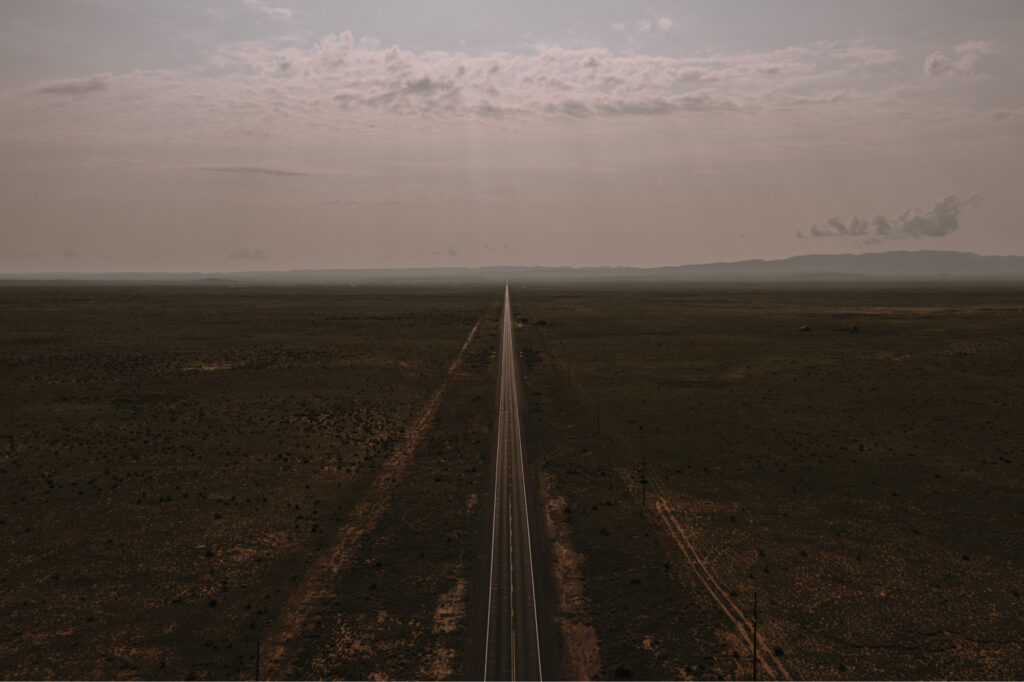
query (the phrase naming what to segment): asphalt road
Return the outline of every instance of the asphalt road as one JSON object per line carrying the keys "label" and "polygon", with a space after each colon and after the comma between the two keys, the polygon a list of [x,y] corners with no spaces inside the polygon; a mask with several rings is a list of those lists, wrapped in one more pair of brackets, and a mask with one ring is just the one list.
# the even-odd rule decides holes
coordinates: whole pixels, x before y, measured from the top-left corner
{"label": "asphalt road", "polygon": [[533,548],[529,521],[519,412],[515,349],[508,288],[506,286],[501,354],[498,426],[491,531],[489,590],[483,671],[485,680],[542,680],[543,676],[535,580],[533,568]]}

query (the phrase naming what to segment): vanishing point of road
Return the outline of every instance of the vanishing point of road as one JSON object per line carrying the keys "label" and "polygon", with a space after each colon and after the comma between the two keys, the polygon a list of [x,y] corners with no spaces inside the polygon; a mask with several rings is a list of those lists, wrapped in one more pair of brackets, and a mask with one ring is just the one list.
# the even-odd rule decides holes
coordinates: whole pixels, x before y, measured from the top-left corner
{"label": "vanishing point of road", "polygon": [[499,406],[491,536],[489,588],[483,674],[484,680],[542,680],[541,648],[533,567],[533,551],[528,512],[518,400],[516,361],[508,287],[506,285],[501,348]]}

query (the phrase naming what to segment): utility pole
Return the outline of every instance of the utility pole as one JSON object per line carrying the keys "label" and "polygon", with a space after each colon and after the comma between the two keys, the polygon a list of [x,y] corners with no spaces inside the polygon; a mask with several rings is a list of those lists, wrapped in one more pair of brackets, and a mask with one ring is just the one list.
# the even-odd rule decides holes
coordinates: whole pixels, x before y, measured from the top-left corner
{"label": "utility pole", "polygon": [[754,682],[757,682],[757,592],[755,589],[754,596],[753,621],[753,636],[752,640],[753,658],[753,678]]}
{"label": "utility pole", "polygon": [[255,678],[256,682],[258,682],[260,678],[260,641],[259,634],[257,634],[256,649],[256,658],[255,665],[256,669],[255,674]]}
{"label": "utility pole", "polygon": [[641,480],[642,488],[642,506],[646,509],[646,485],[647,481],[646,474],[646,460],[644,455],[642,462]]}

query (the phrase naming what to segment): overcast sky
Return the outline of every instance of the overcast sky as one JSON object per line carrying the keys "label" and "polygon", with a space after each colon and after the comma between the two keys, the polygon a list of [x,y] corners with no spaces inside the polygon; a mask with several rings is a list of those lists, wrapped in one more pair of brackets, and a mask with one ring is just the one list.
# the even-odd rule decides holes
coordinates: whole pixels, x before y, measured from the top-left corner
{"label": "overcast sky", "polygon": [[559,2],[251,0],[78,0],[3,0],[0,4],[0,272],[161,270],[166,271],[488,265],[666,265],[822,253],[954,248],[988,254],[1024,253],[1024,2]]}

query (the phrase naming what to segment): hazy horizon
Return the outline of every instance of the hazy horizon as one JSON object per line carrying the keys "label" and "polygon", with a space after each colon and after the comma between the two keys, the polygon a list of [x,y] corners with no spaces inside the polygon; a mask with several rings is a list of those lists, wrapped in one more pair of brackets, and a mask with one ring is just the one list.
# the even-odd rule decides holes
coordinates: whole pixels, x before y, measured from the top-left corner
{"label": "hazy horizon", "polygon": [[1011,255],[993,256],[957,251],[920,250],[875,252],[858,254],[807,254],[772,260],[759,259],[656,267],[527,265],[410,267],[404,268],[304,268],[285,270],[261,268],[196,271],[60,271],[25,273],[0,273],[0,281],[34,281],[194,283],[208,281],[289,284],[312,283],[379,283],[448,281],[506,283],[601,281],[667,283],[826,281],[870,282],[927,281],[1019,282],[1024,280],[1024,256]]}
{"label": "hazy horizon", "polygon": [[261,270],[513,266],[667,266],[821,254],[933,249],[991,254],[1024,254],[1020,154],[1024,146],[1024,6],[1014,2],[772,2],[433,3],[228,0],[213,3],[90,2],[5,2],[0,11],[0,272],[223,272]]}

